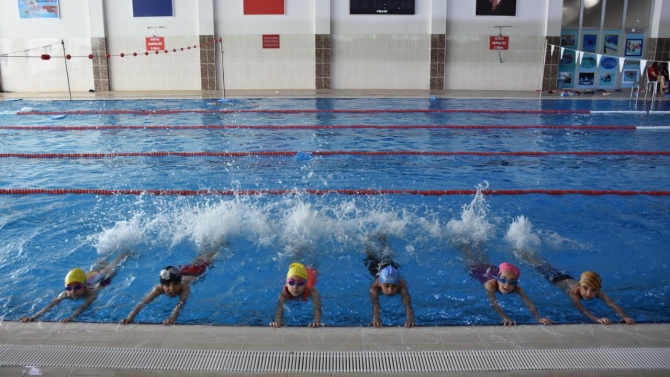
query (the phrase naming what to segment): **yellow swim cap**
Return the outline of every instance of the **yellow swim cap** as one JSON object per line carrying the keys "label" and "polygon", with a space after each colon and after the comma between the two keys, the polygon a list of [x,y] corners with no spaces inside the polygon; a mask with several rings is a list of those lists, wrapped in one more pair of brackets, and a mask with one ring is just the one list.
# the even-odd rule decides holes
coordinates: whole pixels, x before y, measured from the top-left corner
{"label": "yellow swim cap", "polygon": [[297,276],[302,277],[306,282],[308,279],[308,274],[306,269],[304,265],[299,263],[292,263],[289,267],[289,269],[287,275],[287,279],[293,276]]}
{"label": "yellow swim cap", "polygon": [[86,281],[86,275],[84,271],[80,268],[74,268],[66,275],[65,280],[65,284],[66,286],[74,282],[83,283],[87,282]]}
{"label": "yellow swim cap", "polygon": [[592,271],[584,271],[580,276],[579,283],[584,285],[598,289],[602,288],[601,287],[601,280],[600,276],[596,273]]}

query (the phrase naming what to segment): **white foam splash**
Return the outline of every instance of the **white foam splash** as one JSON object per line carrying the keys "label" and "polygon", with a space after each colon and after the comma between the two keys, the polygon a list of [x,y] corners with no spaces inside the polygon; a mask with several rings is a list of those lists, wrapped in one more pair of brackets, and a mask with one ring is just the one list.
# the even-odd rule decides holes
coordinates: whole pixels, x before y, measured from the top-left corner
{"label": "white foam splash", "polygon": [[491,236],[496,228],[487,220],[487,205],[482,190],[489,188],[488,182],[484,181],[484,185],[480,184],[476,186],[477,190],[474,199],[468,204],[463,206],[460,219],[453,219],[448,222],[446,227],[448,236],[453,243],[462,245],[467,244],[473,246],[480,245],[486,242]]}
{"label": "white foam splash", "polygon": [[520,214],[510,225],[508,230],[504,238],[507,242],[511,244],[516,251],[534,252],[538,248],[540,247],[541,243],[540,237],[532,231],[532,223],[524,216]]}
{"label": "white foam splash", "polygon": [[117,221],[112,228],[106,229],[96,235],[92,236],[95,247],[99,255],[108,255],[117,250],[125,250],[134,248],[138,244],[142,243],[144,239],[144,235],[141,224],[142,214],[136,214],[129,220]]}

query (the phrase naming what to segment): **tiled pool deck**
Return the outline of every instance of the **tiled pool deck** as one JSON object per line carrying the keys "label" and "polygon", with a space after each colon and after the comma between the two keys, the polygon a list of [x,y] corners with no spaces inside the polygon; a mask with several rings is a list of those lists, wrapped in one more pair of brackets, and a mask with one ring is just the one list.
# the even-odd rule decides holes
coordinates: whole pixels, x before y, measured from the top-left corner
{"label": "tiled pool deck", "polygon": [[[305,328],[235,327],[176,325],[168,327],[157,325],[127,325],[84,323],[36,323],[24,324],[4,320],[0,324],[0,346],[55,346],[148,349],[228,350],[247,351],[310,351],[317,352],[340,351],[382,351],[399,353],[406,352],[475,350],[550,350],[583,349],[587,350],[629,348],[670,348],[670,324],[638,324],[631,326],[618,324],[607,326],[593,324],[544,326],[528,325],[514,327],[490,326],[420,327],[412,329],[397,328],[339,327],[313,329]],[[431,95],[441,98],[475,98],[540,99],[540,92],[486,91],[329,91],[226,91],[226,98],[427,98]],[[31,369],[24,366],[0,366],[0,376],[24,376],[40,374],[47,376],[255,376],[288,376],[294,373],[232,373],[121,369],[43,368],[38,365]],[[411,373],[393,373],[392,376],[494,376],[498,377],[529,376],[669,376],[670,370],[624,369],[610,370],[512,370],[489,372]],[[145,92],[73,93],[73,99],[90,100],[155,98],[174,99],[224,98],[222,91],[185,91],[181,92]],[[68,93],[2,93],[0,99],[18,98],[40,100],[68,99]],[[630,92],[625,91],[605,96],[599,93],[592,95],[567,97],[571,99],[584,99],[629,100]],[[346,373],[323,373],[314,375],[352,376],[358,374]],[[563,99],[556,94],[543,94],[541,98]]]}

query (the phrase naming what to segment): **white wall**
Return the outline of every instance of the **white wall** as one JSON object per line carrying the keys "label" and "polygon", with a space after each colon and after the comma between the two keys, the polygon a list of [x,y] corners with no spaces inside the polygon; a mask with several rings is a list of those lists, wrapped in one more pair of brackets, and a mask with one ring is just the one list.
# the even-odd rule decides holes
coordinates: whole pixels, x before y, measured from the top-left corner
{"label": "white wall", "polygon": [[670,38],[670,22],[667,21],[670,19],[670,0],[656,0],[652,5],[652,17],[650,21],[650,37],[655,38]]}
{"label": "white wall", "polygon": [[447,34],[458,35],[493,35],[498,33],[498,29],[492,27],[503,25],[513,27],[503,29],[503,35],[521,35],[534,36],[545,35],[546,29],[547,2],[552,0],[517,0],[517,16],[513,17],[509,16],[475,16],[475,0],[448,0],[447,7]]}
{"label": "white wall", "polygon": [[145,37],[153,35],[153,30],[146,28],[149,26],[163,26],[164,28],[155,30],[158,36],[182,36],[191,35],[195,36],[199,35],[199,21],[198,2],[194,0],[173,0],[175,17],[142,17],[134,18],[133,13],[131,0],[104,0],[104,8],[106,23],[106,31],[107,37]]}
{"label": "white wall", "polygon": [[90,37],[89,24],[87,21],[89,19],[88,4],[87,0],[60,0],[60,19],[20,19],[18,11],[18,2],[15,0],[0,0],[0,38],[12,39],[43,38],[54,38],[58,39],[67,38],[75,38]]}
{"label": "white wall", "polygon": [[[261,15],[243,16],[243,0],[214,0],[215,27],[216,35],[249,35],[272,34],[314,34],[315,30],[314,21],[315,7],[314,2],[319,0],[286,0],[286,15]],[[342,0],[336,0],[332,2],[346,2]]]}

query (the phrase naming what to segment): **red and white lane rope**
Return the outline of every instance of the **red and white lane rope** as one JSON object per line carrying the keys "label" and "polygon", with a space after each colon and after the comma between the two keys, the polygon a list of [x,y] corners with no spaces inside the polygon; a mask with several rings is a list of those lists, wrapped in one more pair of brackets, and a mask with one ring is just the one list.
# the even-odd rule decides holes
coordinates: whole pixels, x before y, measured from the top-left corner
{"label": "red and white lane rope", "polygon": [[590,110],[525,110],[503,109],[499,110],[473,109],[238,109],[234,110],[228,109],[169,109],[147,110],[82,110],[60,111],[18,111],[16,115],[118,115],[122,114],[139,115],[178,114],[184,113],[213,114],[254,113],[290,114],[333,113],[358,114],[393,113],[474,113],[501,114],[590,114]]}
{"label": "red and white lane rope", "polygon": [[[0,195],[66,195],[70,194],[81,195],[135,195],[192,196],[201,195],[234,196],[279,195],[293,195],[297,194],[324,195],[336,194],[343,195],[410,195],[433,196],[466,195],[475,195],[477,190],[384,190],[364,189],[358,190],[352,189],[302,190],[201,190],[159,190],[115,189],[51,189],[29,188],[15,188],[13,189],[0,189]],[[653,196],[670,196],[670,191],[645,191],[623,190],[571,190],[549,189],[528,189],[492,190],[482,190],[483,195],[527,195],[531,194],[550,195],[577,195],[598,196],[605,195],[628,196],[640,195]]]}
{"label": "red and white lane rope", "polygon": [[626,151],[245,151],[241,152],[209,151],[190,152],[176,151],[130,152],[88,153],[0,153],[0,158],[50,159],[74,159],[97,158],[126,157],[235,157],[260,156],[296,156],[301,153],[306,155],[321,156],[348,155],[371,156],[511,156],[534,157],[563,155],[586,156],[620,156],[624,155],[633,156],[670,156],[670,151],[635,151],[630,150]]}

